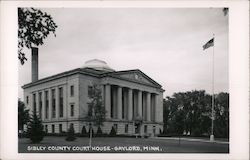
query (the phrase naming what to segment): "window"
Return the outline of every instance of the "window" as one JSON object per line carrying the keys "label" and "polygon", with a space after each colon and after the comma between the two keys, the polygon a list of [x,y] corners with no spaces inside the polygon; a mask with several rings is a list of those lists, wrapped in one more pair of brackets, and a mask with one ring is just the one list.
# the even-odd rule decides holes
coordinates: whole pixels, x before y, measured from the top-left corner
{"label": "window", "polygon": [[125,133],[128,133],[128,124],[126,124],[125,127]]}
{"label": "window", "polygon": [[56,109],[55,102],[56,104],[55,95],[55,89],[52,89],[52,118],[55,118],[56,116]]}
{"label": "window", "polygon": [[55,133],[55,127],[56,126],[52,125],[52,133]]}
{"label": "window", "polygon": [[45,118],[48,119],[48,115],[49,105],[48,92],[49,91],[45,91]]}
{"label": "window", "polygon": [[29,96],[26,96],[26,104],[29,104]]}
{"label": "window", "polygon": [[42,93],[40,91],[39,96],[39,115],[41,119],[42,117]]}
{"label": "window", "polygon": [[74,96],[74,86],[72,84],[70,87],[70,96],[74,97],[72,96]]}
{"label": "window", "polygon": [[33,94],[33,111],[36,112],[36,94]]}
{"label": "window", "polygon": [[147,133],[147,125],[144,125],[144,133]]}
{"label": "window", "polygon": [[74,124],[72,123],[71,122],[70,127],[72,127],[74,130]]}
{"label": "window", "polygon": [[74,104],[71,104],[70,107],[70,114],[72,118],[74,115]]}
{"label": "window", "polygon": [[154,125],[153,128],[153,134],[155,134],[156,129]]}
{"label": "window", "polygon": [[48,133],[48,125],[45,125],[45,133]]}
{"label": "window", "polygon": [[61,88],[63,87],[59,88],[59,117],[63,117],[63,88]]}
{"label": "window", "polygon": [[59,124],[59,133],[62,133],[62,124]]}

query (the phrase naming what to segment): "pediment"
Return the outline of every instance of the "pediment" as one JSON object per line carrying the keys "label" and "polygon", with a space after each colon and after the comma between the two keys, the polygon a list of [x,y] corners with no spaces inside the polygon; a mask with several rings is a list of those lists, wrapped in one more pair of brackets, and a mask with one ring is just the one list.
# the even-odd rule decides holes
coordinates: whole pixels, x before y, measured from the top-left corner
{"label": "pediment", "polygon": [[133,81],[142,83],[151,85],[159,87],[160,87],[162,86],[155,81],[146,75],[146,74],[139,70],[131,70],[129,71],[120,71],[113,74],[115,76],[117,76],[121,78]]}

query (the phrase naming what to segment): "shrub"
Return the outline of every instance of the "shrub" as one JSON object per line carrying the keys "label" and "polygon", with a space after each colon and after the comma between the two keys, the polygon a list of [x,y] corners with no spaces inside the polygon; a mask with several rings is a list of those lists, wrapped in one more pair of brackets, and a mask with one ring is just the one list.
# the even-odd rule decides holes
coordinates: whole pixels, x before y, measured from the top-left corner
{"label": "shrub", "polygon": [[74,131],[74,129],[73,125],[70,125],[70,128],[69,128],[67,136],[65,140],[68,141],[74,141],[76,138]]}
{"label": "shrub", "polygon": [[43,130],[43,126],[41,121],[38,116],[37,116],[35,112],[34,112],[28,125],[28,136],[32,142],[33,143],[38,143],[42,141],[45,134]]}
{"label": "shrub", "polygon": [[109,134],[111,136],[116,136],[116,131],[113,125],[112,128]]}
{"label": "shrub", "polygon": [[103,133],[100,126],[99,125],[97,131],[96,135],[97,137],[101,137],[103,134]]}
{"label": "shrub", "polygon": [[86,137],[88,136],[88,134],[85,126],[84,125],[81,132],[81,136]]}

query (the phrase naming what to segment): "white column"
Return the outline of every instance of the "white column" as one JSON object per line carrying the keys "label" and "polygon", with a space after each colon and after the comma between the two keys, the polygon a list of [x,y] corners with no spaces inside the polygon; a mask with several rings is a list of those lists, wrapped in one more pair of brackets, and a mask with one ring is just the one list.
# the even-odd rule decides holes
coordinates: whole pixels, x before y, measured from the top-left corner
{"label": "white column", "polygon": [[118,86],[117,95],[117,117],[118,119],[122,119],[122,87]]}
{"label": "white column", "polygon": [[48,117],[50,121],[52,118],[52,93],[51,89],[48,89],[48,96],[49,104]]}
{"label": "white column", "polygon": [[132,94],[133,90],[129,88],[128,91],[128,120],[132,120],[133,116],[132,118],[133,112],[133,104],[132,97],[133,99]]}
{"label": "white column", "polygon": [[55,108],[56,112],[55,110],[56,115],[55,118],[58,119],[59,117],[59,87],[56,87],[55,89],[55,93],[56,105],[55,103],[56,109]]}
{"label": "white column", "polygon": [[45,118],[45,91],[42,91],[42,98],[41,96],[42,100],[42,120],[46,119]]}
{"label": "white column", "polygon": [[159,95],[155,94],[155,99],[154,112],[154,121],[157,121],[157,114],[158,100],[158,96]]}
{"label": "white column", "polygon": [[142,116],[142,91],[139,90],[138,93],[138,114],[141,118]]}
{"label": "white column", "polygon": [[[67,98],[68,93],[68,89],[66,84],[64,87],[63,85],[63,118],[67,118],[67,115],[68,111],[66,110],[70,110],[68,106],[67,108],[68,104],[67,106],[67,102],[68,96]],[[76,109],[76,106],[75,107]]]}
{"label": "white column", "polygon": [[37,116],[41,116],[39,114],[39,92],[37,90],[36,95],[36,112]]}
{"label": "white column", "polygon": [[106,115],[107,120],[108,119],[112,118],[110,117],[111,109],[111,96],[110,98],[111,94],[110,96],[111,92],[111,86],[108,84],[106,84],[105,87],[105,105]]}
{"label": "white column", "polygon": [[147,121],[150,121],[151,119],[151,100],[150,102],[151,98],[151,95],[148,91],[147,94],[146,99],[147,97],[146,104],[146,109]]}

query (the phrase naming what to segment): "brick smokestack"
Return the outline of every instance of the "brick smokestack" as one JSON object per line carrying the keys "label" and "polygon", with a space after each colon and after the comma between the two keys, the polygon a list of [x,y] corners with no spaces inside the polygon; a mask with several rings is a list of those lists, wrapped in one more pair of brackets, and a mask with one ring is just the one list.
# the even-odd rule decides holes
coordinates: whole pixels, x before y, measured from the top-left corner
{"label": "brick smokestack", "polygon": [[34,82],[38,80],[38,48],[33,47],[31,48],[32,56],[32,82]]}

